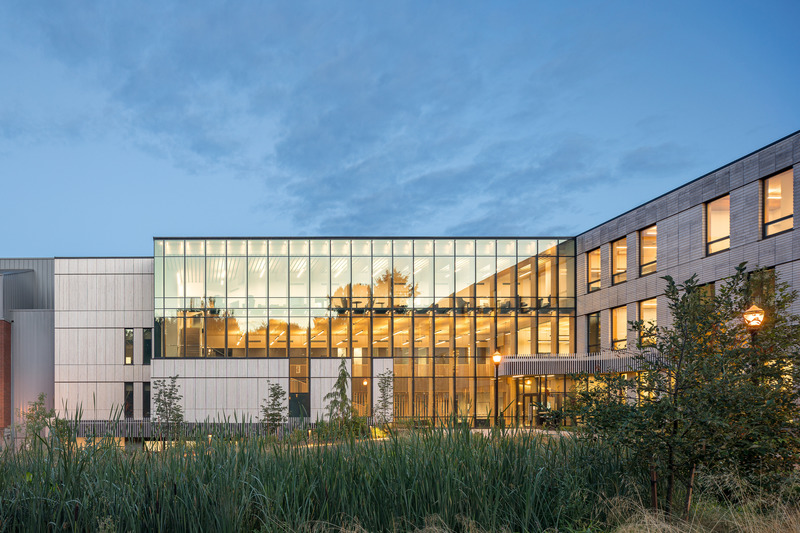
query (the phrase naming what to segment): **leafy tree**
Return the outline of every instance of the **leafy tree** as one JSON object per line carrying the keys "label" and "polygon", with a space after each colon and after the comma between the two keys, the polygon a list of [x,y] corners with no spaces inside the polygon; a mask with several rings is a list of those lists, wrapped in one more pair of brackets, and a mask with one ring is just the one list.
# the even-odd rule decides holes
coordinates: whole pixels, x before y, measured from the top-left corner
{"label": "leafy tree", "polygon": [[27,410],[20,410],[20,413],[25,431],[25,445],[29,447],[35,446],[38,442],[44,428],[49,426],[56,415],[54,408],[46,409],[46,393],[40,393],[36,401],[29,402]]}
{"label": "leafy tree", "polygon": [[169,436],[177,436],[184,419],[183,407],[181,404],[182,397],[177,381],[178,375],[168,377],[170,381],[162,380],[155,380],[154,385],[156,391],[154,399],[155,411],[154,409],[155,419],[159,425],[160,431],[164,429]]}
{"label": "leafy tree", "polygon": [[384,426],[391,422],[393,417],[393,373],[391,369],[378,374],[378,382],[379,396],[375,406],[374,420],[376,424]]}
{"label": "leafy tree", "polygon": [[[639,321],[630,323],[642,340],[634,357],[637,373],[599,376],[579,381],[576,410],[589,434],[630,449],[634,463],[650,465],[652,506],[657,506],[659,480],[666,477],[665,512],[672,513],[676,484],[683,480],[686,490],[685,511],[689,511],[697,470],[728,469],[747,476],[782,475],[800,462],[798,401],[800,393],[794,385],[800,376],[800,318],[790,310],[798,295],[786,283],[776,283],[773,270],[761,270],[746,274],[744,263],[738,266],[734,275],[719,286],[716,295],[711,295],[698,285],[696,275],[679,285],[667,275],[665,297],[672,317],[671,325],[659,326]],[[764,309],[767,317],[757,335],[750,335],[742,321],[742,313],[754,302]]]}
{"label": "leafy tree", "polygon": [[335,423],[342,427],[347,425],[353,417],[353,411],[351,402],[348,393],[348,385],[350,381],[350,375],[346,366],[346,360],[342,359],[339,366],[339,373],[336,381],[331,390],[323,399],[327,402],[328,420],[331,423]]}
{"label": "leafy tree", "polygon": [[269,433],[276,433],[278,428],[286,422],[285,409],[286,390],[277,382],[269,384],[268,391],[268,395],[261,407],[262,418],[262,422],[266,427]]}

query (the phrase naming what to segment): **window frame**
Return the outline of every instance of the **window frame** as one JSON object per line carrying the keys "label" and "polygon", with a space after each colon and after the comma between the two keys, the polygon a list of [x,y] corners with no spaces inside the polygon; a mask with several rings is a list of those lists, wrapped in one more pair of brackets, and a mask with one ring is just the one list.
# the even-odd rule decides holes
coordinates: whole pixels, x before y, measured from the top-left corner
{"label": "window frame", "polygon": [[[628,334],[627,315],[627,305],[622,305],[610,309],[611,315],[611,348],[615,351],[623,350],[627,349],[627,338]],[[625,309],[625,337],[620,339],[615,338],[616,323],[615,318],[615,311],[619,309]]]}
{"label": "window frame", "polygon": [[[586,253],[587,275],[587,293],[594,292],[602,288],[601,283],[602,274],[601,253],[601,249],[598,247]],[[588,281],[590,280],[591,266],[590,256],[595,253],[597,253],[598,261],[600,269],[600,274],[596,280]]]}
{"label": "window frame", "polygon": [[[714,255],[731,249],[730,237],[730,194],[725,194],[707,202],[706,201],[705,208],[706,221],[705,228],[706,256]],[[728,198],[728,233],[726,236],[710,241],[709,237],[711,233],[711,226],[710,205],[725,198]],[[726,240],[729,242],[727,247],[711,252],[711,247]]]}
{"label": "window frame", "polygon": [[123,405],[123,417],[126,419],[132,419],[134,416],[134,382],[124,382]]}
{"label": "window frame", "polygon": [[[599,353],[602,349],[602,329],[601,325],[600,312],[596,312],[587,314],[587,353]],[[591,343],[592,333],[592,319],[596,318],[597,328],[597,343],[595,344]],[[591,349],[596,346],[596,351]]]}
{"label": "window frame", "polygon": [[[653,326],[657,326],[657,305],[658,307],[657,297],[652,297],[638,302],[638,318],[644,323],[643,313],[644,303],[655,302],[656,310],[656,318],[653,322]],[[648,335],[642,336],[644,335],[639,334],[639,343],[643,346],[651,346],[655,344],[655,340],[652,336]]]}
{"label": "window frame", "polygon": [[151,418],[152,400],[152,393],[151,382],[143,382],[143,418]]}
{"label": "window frame", "polygon": [[[627,236],[622,236],[624,237],[611,242],[611,268],[612,286],[615,285],[620,284],[627,281],[627,252],[628,248],[627,243]],[[624,244],[625,250],[625,268],[621,272],[617,273],[616,268],[616,262],[617,252],[616,254],[617,245],[622,242]]]}
{"label": "window frame", "polygon": [[[153,328],[143,328],[142,333],[142,365],[150,365],[153,356],[152,352],[153,346]],[[151,338],[147,339],[147,334],[149,332],[150,337]],[[149,339],[149,350],[147,344]]]}
{"label": "window frame", "polygon": [[[658,246],[657,242],[657,224],[653,224],[638,231],[639,251],[639,272],[640,278],[657,272],[657,250]],[[643,238],[646,232],[652,228],[656,228],[656,259],[647,263],[642,263],[643,257]],[[646,272],[644,271],[652,265],[653,269]]]}
{"label": "window frame", "polygon": [[[793,219],[794,209],[794,205],[792,205],[791,214],[771,221],[767,222],[767,211],[768,187],[767,182],[771,179],[775,178],[785,173],[790,173],[791,178],[790,182],[792,185],[792,200],[794,200],[794,176],[793,167],[789,167],[762,179],[761,184],[762,200],[761,204],[762,212],[762,238],[767,238],[785,233],[794,229]],[[768,233],[768,228],[787,220],[792,220],[792,227],[773,233]]]}
{"label": "window frame", "polygon": [[124,352],[124,365],[128,366],[134,364],[134,353],[135,349],[134,334],[135,336],[134,328],[124,328],[123,332]]}

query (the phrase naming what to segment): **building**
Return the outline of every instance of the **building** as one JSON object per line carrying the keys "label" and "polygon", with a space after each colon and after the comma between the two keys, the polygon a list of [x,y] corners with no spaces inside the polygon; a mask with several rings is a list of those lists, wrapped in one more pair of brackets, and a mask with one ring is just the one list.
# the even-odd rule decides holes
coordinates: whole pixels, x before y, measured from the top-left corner
{"label": "building", "polygon": [[[537,424],[537,405],[559,406],[571,387],[571,373],[627,370],[626,349],[637,343],[627,321],[638,319],[667,323],[670,317],[661,296],[667,273],[680,281],[698,273],[701,283],[712,284],[732,274],[737,264],[774,268],[781,279],[800,289],[800,233],[793,232],[794,194],[800,179],[800,135],[799,131],[576,236],[524,238],[155,238],[153,257],[108,258],[0,259],[0,426],[10,427],[17,412],[43,392],[61,414],[73,416],[78,408],[84,420],[103,420],[118,414],[130,420],[148,419],[154,381],[177,375],[188,420],[256,419],[270,382],[279,382],[289,394],[287,409],[291,416],[324,417],[324,395],[330,391],[343,359],[352,377],[351,397],[358,413],[369,416],[377,393],[377,375],[393,371],[395,416],[438,419],[454,415],[487,425],[497,410],[511,423]],[[497,351],[504,357],[497,369],[491,359]]]}

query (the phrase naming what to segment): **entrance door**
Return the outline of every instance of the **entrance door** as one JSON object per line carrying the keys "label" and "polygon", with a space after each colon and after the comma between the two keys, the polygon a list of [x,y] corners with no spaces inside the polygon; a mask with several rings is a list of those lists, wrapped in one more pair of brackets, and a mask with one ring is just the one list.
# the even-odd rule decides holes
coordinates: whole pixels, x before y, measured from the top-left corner
{"label": "entrance door", "polygon": [[523,394],[522,397],[523,416],[522,425],[525,427],[536,427],[538,413],[537,406],[538,398],[536,394]]}

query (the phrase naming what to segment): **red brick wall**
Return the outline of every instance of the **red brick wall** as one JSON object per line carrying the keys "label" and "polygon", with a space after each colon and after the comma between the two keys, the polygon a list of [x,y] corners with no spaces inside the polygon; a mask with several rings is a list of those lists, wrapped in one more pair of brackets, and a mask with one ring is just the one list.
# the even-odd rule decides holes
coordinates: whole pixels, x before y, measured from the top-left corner
{"label": "red brick wall", "polygon": [[12,423],[11,400],[11,324],[0,319],[0,428],[9,427]]}

